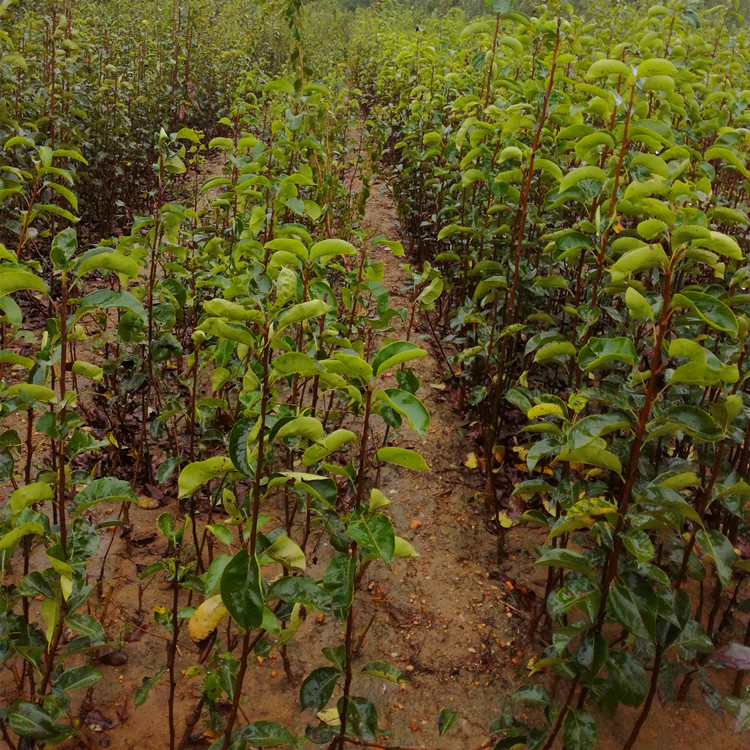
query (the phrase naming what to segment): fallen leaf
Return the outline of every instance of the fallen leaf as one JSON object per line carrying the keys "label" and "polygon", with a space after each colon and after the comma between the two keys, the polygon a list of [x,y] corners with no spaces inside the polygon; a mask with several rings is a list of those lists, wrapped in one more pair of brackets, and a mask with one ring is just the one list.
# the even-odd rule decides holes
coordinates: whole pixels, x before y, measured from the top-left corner
{"label": "fallen leaf", "polygon": [[156,509],[160,507],[159,501],[147,495],[138,495],[136,503],[141,509],[151,510]]}
{"label": "fallen leaf", "polygon": [[413,718],[410,723],[410,727],[412,732],[416,732],[420,729],[419,728],[417,721]]}
{"label": "fallen leaf", "polygon": [[110,666],[121,666],[127,661],[127,657],[122,651],[113,651],[106,652],[99,656],[98,661],[103,664]]}
{"label": "fallen leaf", "polygon": [[478,460],[475,454],[473,452],[464,457],[463,463],[466,467],[470,469],[475,469],[478,465]]}

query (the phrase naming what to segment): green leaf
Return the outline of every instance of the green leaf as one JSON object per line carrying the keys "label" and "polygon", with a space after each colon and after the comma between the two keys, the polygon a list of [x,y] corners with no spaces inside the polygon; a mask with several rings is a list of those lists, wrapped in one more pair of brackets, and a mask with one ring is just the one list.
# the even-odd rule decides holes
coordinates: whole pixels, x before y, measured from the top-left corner
{"label": "green leaf", "polygon": [[589,67],[585,75],[588,80],[615,75],[623,77],[626,81],[632,78],[633,74],[631,68],[620,60],[612,59],[602,59],[595,62]]}
{"label": "green leaf", "polygon": [[[368,741],[375,741],[378,733],[377,718],[377,713],[374,705],[368,699],[359,697],[351,697],[349,703],[347,715],[345,718],[345,725],[347,733],[351,732],[358,737]],[[340,717],[342,715],[343,709],[343,698],[340,698],[337,705]]]}
{"label": "green leaf", "polygon": [[596,744],[597,738],[597,734],[596,723],[594,719],[587,711],[580,709],[569,708],[563,724],[563,740],[566,750],[593,750]]}
{"label": "green leaf", "polygon": [[162,667],[152,676],[143,678],[141,687],[137,688],[134,694],[134,703],[137,708],[144,704],[151,688],[162,675],[166,671],[166,667]]}
{"label": "green leaf", "polygon": [[420,454],[412,450],[395,447],[383,447],[378,450],[375,455],[376,460],[383,461],[414,470],[425,471],[430,468]]}
{"label": "green leaf", "polygon": [[39,707],[25,701],[19,701],[11,706],[7,714],[6,720],[11,730],[21,737],[31,740],[54,740],[56,744],[73,732],[73,728],[56,725],[51,717]]}
{"label": "green leaf", "polygon": [[80,360],[73,362],[71,369],[74,374],[87,378],[93,382],[100,383],[103,379],[103,369],[99,366]]}
{"label": "green leaf", "polygon": [[294,736],[284,727],[279,723],[272,721],[265,720],[254,722],[236,731],[236,736],[241,739],[249,742],[252,746],[260,748],[265,747],[297,747]]}
{"label": "green leaf", "polygon": [[304,573],[306,568],[305,554],[297,543],[291,539],[282,532],[264,552],[264,555],[274,561],[281,563],[284,567]]}
{"label": "green leaf", "polygon": [[[604,184],[607,179],[607,174],[599,167],[592,165],[584,165],[569,171],[565,177],[561,181],[558,190],[560,194],[581,182],[585,180],[596,180]],[[588,240],[585,245],[589,245]]]}
{"label": "green leaf", "polygon": [[46,294],[47,290],[46,285],[42,279],[31,272],[15,270],[5,270],[0,272],[0,297],[8,295],[23,290],[37,291]]}
{"label": "green leaf", "polygon": [[669,357],[684,357],[690,359],[688,363],[681,365],[674,370],[669,377],[669,384],[678,384],[682,383],[706,386],[716,385],[722,382],[729,383],[735,383],[739,378],[739,373],[737,365],[725,365],[717,356],[694,341],[689,339],[674,339],[669,344]]}
{"label": "green leaf", "polygon": [[424,357],[427,353],[419,347],[411,342],[402,341],[398,341],[381,347],[374,359],[372,365],[373,370],[376,376],[379,376],[389,369],[404,362]]}
{"label": "green leaf", "polygon": [[636,320],[645,319],[650,319],[653,323],[654,319],[653,309],[647,299],[632,287],[628,287],[625,294],[625,299],[628,310],[631,317]]}
{"label": "green leaf", "polygon": [[327,704],[331,698],[336,685],[342,673],[336,667],[319,667],[311,672],[304,680],[300,688],[300,704],[303,709],[309,708],[316,713],[322,710]]}
{"label": "green leaf", "polygon": [[611,338],[602,338],[592,337],[580,351],[578,357],[578,365],[587,372],[611,367],[614,363],[624,363],[636,368],[639,359],[634,344],[630,339],[625,337]]}
{"label": "green leaf", "polygon": [[419,304],[425,309],[429,311],[433,310],[435,301],[439,298],[443,291],[444,285],[444,280],[440,277],[435,277],[430,283],[418,296],[415,302]]}
{"label": "green leaf", "polygon": [[302,416],[293,419],[283,425],[276,434],[276,437],[279,441],[289,437],[299,437],[304,438],[312,442],[322,440],[324,432],[322,423],[316,418],[312,417]]}
{"label": "green leaf", "polygon": [[337,617],[343,619],[347,614],[353,600],[356,569],[356,559],[344,553],[338,553],[331,560],[325,572],[323,580],[324,587],[330,593],[332,606]]}
{"label": "green leaf", "polygon": [[189,464],[181,470],[178,481],[179,498],[189,497],[202,485],[213,479],[226,474],[234,470],[234,464],[228,456],[216,456],[211,458]]}
{"label": "green leaf", "polygon": [[724,590],[731,581],[736,554],[732,545],[725,535],[715,529],[704,530],[700,528],[696,535],[696,542],[713,562],[716,574]]}
{"label": "green leaf", "polygon": [[82,299],[77,312],[79,318],[87,309],[94,308],[104,309],[117,308],[129,309],[141,318],[146,319],[146,312],[142,305],[133,295],[128,292],[122,291],[113,291],[106,289],[102,289],[90,293]]}
{"label": "green leaf", "polygon": [[387,564],[392,560],[395,550],[395,534],[390,520],[384,515],[377,513],[369,515],[361,515],[349,524],[348,533],[352,539],[371,553],[376,555]]}
{"label": "green leaf", "polygon": [[137,277],[139,273],[139,267],[137,262],[131,258],[116,252],[106,251],[102,252],[100,248],[85,253],[81,261],[76,270],[78,276],[82,276],[86,273],[93,270],[112,270],[118,273],[122,273],[131,278]]}
{"label": "green leaf", "polygon": [[671,307],[687,307],[694,311],[703,321],[714,328],[731,334],[736,337],[738,332],[738,324],[736,316],[728,306],[711,295],[695,291],[686,291],[672,296]]}
{"label": "green leaf", "polygon": [[515,690],[512,696],[512,701],[514,704],[522,701],[526,701],[540,705],[547,706],[551,704],[551,699],[546,689],[539,685],[525,685]]}
{"label": "green leaf", "polygon": [[74,501],[77,516],[87,509],[101,502],[117,502],[130,501],[135,502],[137,498],[128,482],[110,477],[104,477],[91,482],[75,496]]}
{"label": "green leaf", "polygon": [[28,535],[44,535],[44,528],[39,522],[24,522],[15,527],[11,530],[0,537],[0,551],[13,548],[19,540]]}
{"label": "green leaf", "polygon": [[285,376],[295,374],[304,377],[310,377],[321,374],[323,371],[316,361],[304,353],[296,352],[286,352],[273,360],[272,366],[275,370]]}
{"label": "green leaf", "polygon": [[400,389],[389,389],[382,391],[389,406],[406,418],[412,430],[418,434],[422,435],[426,434],[430,423],[429,413],[420,400],[410,393]]}
{"label": "green leaf", "polygon": [[349,430],[343,429],[338,429],[318,442],[318,443],[307,448],[303,454],[302,458],[302,462],[304,466],[308,467],[336,451],[343,445],[357,440],[357,436]]}
{"label": "green leaf", "polygon": [[669,260],[660,243],[649,244],[626,251],[619,257],[609,270],[613,281],[621,281],[626,277],[643,270],[656,267],[663,268],[668,266]]}
{"label": "green leaf", "polygon": [[270,589],[269,598],[278,598],[287,603],[295,604],[296,603],[325,612],[329,611],[331,606],[331,595],[308,576],[298,576],[283,577],[274,582]]}
{"label": "green leaf", "polygon": [[[723,435],[722,430],[709,413],[698,407],[687,405],[676,405],[663,411],[658,418],[648,425],[649,434],[648,439],[653,439],[660,434],[672,433],[678,429],[689,435],[693,438],[701,441],[714,442],[721,439]],[[652,426],[661,425],[655,433]]]}
{"label": "green leaf", "polygon": [[250,348],[254,348],[255,340],[253,335],[249,328],[238,323],[229,323],[217,317],[213,317],[205,320],[196,329],[210,335],[244,344]]}
{"label": "green leaf", "polygon": [[243,549],[235,555],[225,568],[220,581],[220,590],[222,601],[232,617],[240,628],[247,631],[260,627],[263,620],[263,599],[260,569],[257,559],[248,555],[247,551]]}
{"label": "green leaf", "polygon": [[620,474],[622,473],[622,467],[620,459],[614,454],[606,449],[606,442],[600,438],[596,438],[590,442],[575,449],[571,449],[566,447],[559,453],[557,458],[561,461],[576,462],[595,466],[608,469]]}
{"label": "green leaf", "polygon": [[316,243],[311,247],[309,257],[311,262],[319,259],[324,265],[332,258],[337,255],[357,255],[359,251],[350,243],[341,239],[331,238]]}
{"label": "green leaf", "polygon": [[231,431],[229,436],[228,453],[235,468],[246,476],[252,476],[253,472],[248,462],[247,453],[250,440],[252,434],[260,425],[259,421],[251,419],[243,418],[236,422]]}
{"label": "green leaf", "polygon": [[46,386],[27,383],[19,383],[9,387],[6,392],[7,397],[12,397],[18,394],[24,394],[30,398],[43,403],[47,403],[55,401],[57,396],[54,390]]}
{"label": "green leaf", "polygon": [[221,298],[215,298],[203,302],[203,311],[211,316],[225,318],[228,320],[236,322],[244,322],[263,323],[263,315],[259,310],[248,308],[238,303]]}
{"label": "green leaf", "polygon": [[609,610],[614,618],[630,632],[643,639],[654,641],[656,633],[657,598],[649,582],[641,576],[631,573],[617,577],[610,589],[608,600]]}
{"label": "green leaf", "polygon": [[649,681],[645,671],[641,663],[626,651],[619,649],[611,649],[606,667],[607,673],[607,681],[612,684],[615,690],[617,699],[625,705],[633,707],[639,707],[648,693]]}
{"label": "green leaf", "polygon": [[584,417],[573,424],[568,432],[568,445],[571,450],[575,450],[589,444],[597,438],[615,431],[625,429],[630,426],[630,422],[617,412],[607,414],[595,414]]}
{"label": "green leaf", "polygon": [[705,247],[712,251],[735,260],[742,260],[744,256],[740,247],[735,238],[717,231],[709,230],[709,238],[700,238],[692,244],[694,246]]}
{"label": "green leaf", "polygon": [[306,320],[324,315],[330,311],[332,307],[322,300],[312,300],[297,304],[283,311],[278,318],[278,332],[291,325]]}
{"label": "green leaf", "polygon": [[596,579],[596,573],[584,556],[580,553],[565,549],[551,548],[545,548],[534,564],[555,567],[559,567],[579,572],[592,579]]}
{"label": "green leaf", "polygon": [[17,513],[35,503],[53,499],[54,495],[53,487],[45,482],[34,482],[19,488],[12,493],[10,500],[10,508],[13,513]]}
{"label": "green leaf", "polygon": [[438,725],[439,735],[442,736],[452,729],[460,717],[458,713],[454,712],[446,708],[439,712],[437,721]]}
{"label": "green leaf", "polygon": [[22,55],[16,52],[11,52],[4,55],[0,60],[0,64],[5,64],[12,68],[17,68],[26,71],[28,67],[26,60]]}
{"label": "green leaf", "polygon": [[394,557],[410,559],[416,559],[420,557],[419,553],[414,548],[408,541],[400,537],[396,536],[395,538],[394,551]]}
{"label": "green leaf", "polygon": [[654,553],[653,544],[646,531],[630,529],[627,533],[622,536],[624,547],[633,554],[636,560],[639,565],[647,563],[653,559]]}
{"label": "green leaf", "polygon": [[555,341],[543,345],[537,351],[533,361],[542,363],[554,360],[562,361],[565,358],[576,355],[576,348],[572,343],[564,341]]}
{"label": "green leaf", "polygon": [[89,665],[82,665],[65,670],[54,682],[55,687],[65,691],[77,689],[87,688],[97,683],[103,674]]}
{"label": "green leaf", "polygon": [[338,351],[333,354],[333,359],[326,360],[322,363],[328,372],[345,374],[352,378],[358,378],[366,383],[370,381],[373,373],[372,368],[368,363],[357,354],[346,352]]}

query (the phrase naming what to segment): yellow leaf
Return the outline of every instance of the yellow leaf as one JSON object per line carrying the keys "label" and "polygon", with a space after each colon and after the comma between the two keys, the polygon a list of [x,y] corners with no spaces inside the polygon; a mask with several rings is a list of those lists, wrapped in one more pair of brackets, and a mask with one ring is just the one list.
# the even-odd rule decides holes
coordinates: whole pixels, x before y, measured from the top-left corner
{"label": "yellow leaf", "polygon": [[592,468],[583,474],[583,478],[586,480],[592,479],[599,476],[603,473],[601,468]]}
{"label": "yellow leaf", "polygon": [[215,595],[204,601],[196,610],[191,617],[188,623],[188,632],[191,639],[197,643],[206,639],[218,626],[228,611],[224,605],[220,595]]}
{"label": "yellow leaf", "polygon": [[496,516],[496,520],[497,520],[501,527],[506,529],[511,527],[515,524],[510,517],[506,513],[499,511]]}
{"label": "yellow leaf", "polygon": [[534,406],[527,412],[527,417],[532,419],[544,416],[554,415],[559,416],[563,415],[563,409],[558,404],[550,403],[542,403]]}
{"label": "yellow leaf", "polygon": [[321,721],[329,726],[339,726],[340,724],[338,709],[334,707],[332,708],[325,709],[317,713],[317,716]]}
{"label": "yellow leaf", "polygon": [[472,469],[477,468],[478,464],[478,460],[475,454],[472,452],[467,455],[464,459],[464,464],[467,468]]}

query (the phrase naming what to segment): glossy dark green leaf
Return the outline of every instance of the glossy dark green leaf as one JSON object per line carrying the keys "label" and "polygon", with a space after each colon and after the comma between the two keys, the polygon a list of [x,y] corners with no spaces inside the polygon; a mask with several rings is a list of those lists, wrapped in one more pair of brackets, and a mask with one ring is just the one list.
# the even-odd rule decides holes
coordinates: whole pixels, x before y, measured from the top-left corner
{"label": "glossy dark green leaf", "polygon": [[284,747],[291,748],[296,747],[294,736],[283,726],[275,721],[257,721],[239,729],[236,734],[240,738],[249,742],[252,746],[260,748],[265,747]]}
{"label": "glossy dark green leaf", "polygon": [[137,708],[144,704],[151,688],[167,669],[163,667],[152,676],[143,678],[141,687],[137,688],[134,694],[134,703]]}
{"label": "glossy dark green leaf", "polygon": [[646,640],[654,640],[656,632],[657,597],[651,586],[643,577],[631,573],[616,578],[610,589],[608,600],[608,604],[613,617],[629,631]]}
{"label": "glossy dark green leaf", "polygon": [[251,558],[245,550],[240,550],[227,565],[221,577],[220,590],[223,603],[238,626],[244,630],[250,630],[260,627],[263,617],[263,600],[260,569],[256,558]]}
{"label": "glossy dark green leaf", "polygon": [[699,530],[696,535],[696,542],[701,548],[705,554],[709,556],[713,563],[716,574],[721,584],[722,588],[726,588],[731,582],[734,564],[737,557],[733,547],[728,538],[717,529]]}
{"label": "glossy dark green leaf", "polygon": [[593,717],[585,710],[570,708],[567,713],[563,725],[563,740],[566,750],[593,750],[597,740],[597,732],[596,723]]}
{"label": "glossy dark green leaf", "polygon": [[283,601],[291,604],[298,603],[325,612],[330,609],[332,599],[330,594],[327,590],[316,584],[314,580],[308,576],[288,576],[279,579],[272,584],[269,593],[269,598],[277,597]]}
{"label": "glossy dark green leaf", "polygon": [[230,458],[236,469],[243,473],[246,476],[252,476],[253,473],[247,458],[248,440],[256,424],[256,420],[242,418],[237,421],[230,432],[228,447],[228,453]]}
{"label": "glossy dark green leaf", "polygon": [[[345,724],[347,732],[368,741],[373,741],[377,738],[378,730],[377,712],[375,707],[372,702],[365,698],[352,696],[349,702],[348,710]],[[343,711],[342,698],[338,702],[339,716]]]}
{"label": "glossy dark green leaf", "polygon": [[31,740],[43,740],[54,741],[55,744],[73,732],[73,727],[65,727],[55,724],[51,716],[43,710],[31,703],[24,701],[19,701],[10,707],[6,720],[12,731],[21,737]]}
{"label": "glossy dark green leaf", "polygon": [[299,696],[300,704],[303,709],[310,709],[317,713],[325,707],[331,698],[335,687],[342,674],[336,667],[319,667],[311,672],[302,683]]}
{"label": "glossy dark green leaf", "polygon": [[340,618],[345,617],[352,602],[354,591],[354,580],[356,568],[356,560],[345,553],[339,553],[333,557],[324,574],[323,583],[325,588],[331,596],[331,601],[335,614]]}
{"label": "glossy dark green leaf", "polygon": [[648,691],[649,681],[645,671],[640,662],[626,651],[618,649],[612,649],[607,662],[607,680],[614,686],[618,700],[627,706],[638,707],[645,698]]}
{"label": "glossy dark green leaf", "polygon": [[596,572],[582,554],[568,549],[552,548],[544,548],[541,554],[537,559],[534,565],[542,565],[554,567],[560,567],[582,573],[593,580],[596,576]]}

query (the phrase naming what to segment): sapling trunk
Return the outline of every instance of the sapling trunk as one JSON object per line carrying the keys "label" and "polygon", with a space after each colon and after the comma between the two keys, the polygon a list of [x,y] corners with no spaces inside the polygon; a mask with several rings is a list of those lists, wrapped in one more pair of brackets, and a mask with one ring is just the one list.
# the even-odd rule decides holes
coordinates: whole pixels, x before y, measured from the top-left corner
{"label": "sapling trunk", "polygon": [[[346,736],[353,668],[353,639],[355,623],[354,614],[354,600],[348,610],[346,624],[345,645],[344,682],[340,715],[341,727],[339,735],[330,745],[331,750],[343,750]],[[368,437],[372,400],[372,391],[369,386],[365,393],[365,409],[360,440],[359,467],[354,505],[356,510],[360,510],[364,497],[368,463]],[[358,553],[358,545],[352,540],[349,550],[349,556],[356,560]]]}
{"label": "sapling trunk", "polygon": [[[258,519],[260,511],[261,489],[265,452],[266,418],[270,397],[269,371],[270,359],[270,336],[269,323],[265,323],[264,332],[262,358],[263,374],[261,384],[261,403],[260,424],[258,436],[258,449],[252,498],[252,513],[251,530],[249,542],[249,554],[251,558],[255,558],[258,529]],[[223,750],[228,750],[231,743],[231,735],[237,718],[244,681],[251,649],[251,631],[246,631],[243,636],[241,656],[235,684],[235,693],[231,711],[224,732]]]}

